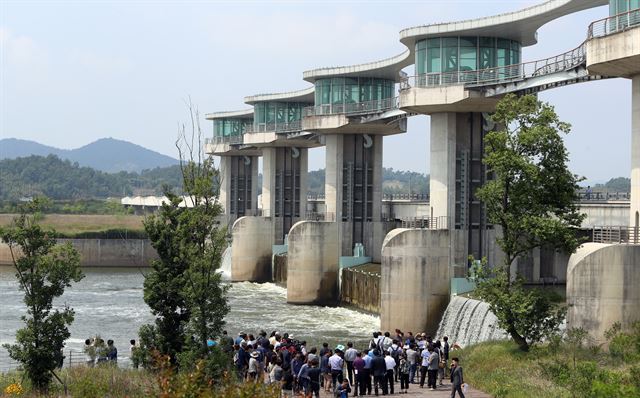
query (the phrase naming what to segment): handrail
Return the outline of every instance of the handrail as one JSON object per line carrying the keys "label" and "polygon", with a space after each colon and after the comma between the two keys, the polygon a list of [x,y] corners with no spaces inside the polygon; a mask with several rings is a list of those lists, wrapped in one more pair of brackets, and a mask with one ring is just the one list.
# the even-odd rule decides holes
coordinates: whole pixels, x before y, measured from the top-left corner
{"label": "handrail", "polygon": [[303,117],[321,116],[337,114],[362,114],[377,113],[392,109],[397,109],[399,106],[399,96],[381,99],[362,102],[347,103],[327,104],[316,105],[303,108]]}
{"label": "handrail", "polygon": [[402,228],[423,229],[436,230],[449,228],[447,216],[438,216],[436,217],[426,217],[404,218],[401,221]]}
{"label": "handrail", "polygon": [[413,86],[420,87],[440,86],[464,84],[468,86],[482,86],[523,80],[530,77],[536,77],[576,68],[586,62],[586,41],[574,49],[558,55],[543,59],[505,66],[468,71],[439,72],[429,73],[403,78],[400,85],[400,91],[409,89]]}
{"label": "handrail", "polygon": [[266,132],[272,132],[281,133],[301,131],[302,129],[302,120],[298,120],[294,121],[281,123],[274,122],[266,123],[261,123],[256,126],[252,125],[248,126],[245,132],[250,134]]}
{"label": "handrail", "polygon": [[588,30],[588,39],[590,39],[607,36],[607,35],[620,32],[640,24],[640,8],[636,8],[622,13],[595,21],[590,24]]}
{"label": "handrail", "polygon": [[207,138],[205,138],[205,145],[215,145],[224,143],[233,144],[242,144],[243,140],[243,136],[241,135],[235,135],[231,136],[219,136]]}
{"label": "handrail", "polygon": [[640,236],[638,227],[620,226],[604,226],[600,227],[594,227],[592,230],[592,242],[598,243],[621,244],[636,244],[640,243],[639,238]]}

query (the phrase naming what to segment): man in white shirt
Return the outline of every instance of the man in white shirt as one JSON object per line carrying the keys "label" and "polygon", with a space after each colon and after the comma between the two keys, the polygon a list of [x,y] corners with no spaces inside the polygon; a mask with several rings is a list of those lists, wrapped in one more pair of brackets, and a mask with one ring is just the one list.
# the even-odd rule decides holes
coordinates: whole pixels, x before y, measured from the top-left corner
{"label": "man in white shirt", "polygon": [[387,351],[384,358],[386,365],[386,369],[385,382],[388,387],[387,390],[392,396],[394,393],[394,370],[396,363],[394,359],[388,351]]}
{"label": "man in white shirt", "polygon": [[332,384],[335,390],[337,383],[342,383],[343,379],[343,371],[344,361],[340,354],[342,354],[342,349],[345,347],[341,346],[336,347],[334,354],[329,358],[329,363],[332,379]]}
{"label": "man in white shirt", "polygon": [[420,375],[420,387],[423,388],[428,368],[430,354],[428,350],[424,349],[421,354],[422,361],[421,364],[422,365],[420,370],[421,374]]}
{"label": "man in white shirt", "polygon": [[353,342],[347,342],[347,348],[344,354],[344,360],[346,363],[347,370],[347,374],[350,384],[353,385],[355,384],[355,378],[353,374],[353,362],[356,358],[357,350],[353,348]]}

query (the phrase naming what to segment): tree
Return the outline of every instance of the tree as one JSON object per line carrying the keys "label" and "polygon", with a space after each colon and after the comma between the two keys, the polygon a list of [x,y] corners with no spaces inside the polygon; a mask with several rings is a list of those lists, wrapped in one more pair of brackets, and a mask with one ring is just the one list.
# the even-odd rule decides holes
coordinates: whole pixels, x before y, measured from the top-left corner
{"label": "tree", "polygon": [[37,199],[21,207],[21,214],[14,219],[11,226],[0,230],[0,237],[9,247],[20,288],[24,293],[24,302],[27,308],[27,314],[21,317],[26,326],[16,332],[16,344],[4,344],[11,358],[21,363],[33,386],[40,391],[46,391],[52,379],[55,375],[54,371],[59,365],[65,340],[70,336],[68,326],[74,321],[74,312],[67,304],[61,309],[53,309],[53,300],[63,294],[66,287],[81,280],[84,276],[79,268],[80,262],[79,253],[69,244],[57,246],[54,231],[45,231],[38,225],[39,211],[44,202]]}
{"label": "tree", "polygon": [[498,103],[492,120],[504,130],[488,132],[484,140],[486,150],[483,161],[493,175],[492,179],[476,191],[476,196],[485,204],[488,220],[500,229],[501,235],[497,242],[504,254],[504,263],[489,273],[485,271],[478,274],[478,294],[490,304],[502,327],[507,331],[522,350],[528,351],[530,343],[538,341],[547,333],[556,330],[562,318],[562,312],[551,303],[548,297],[535,289],[525,290],[521,278],[511,279],[510,268],[513,262],[520,257],[527,256],[532,250],[543,246],[571,253],[581,244],[574,231],[581,225],[584,217],[577,209],[579,178],[570,172],[567,166],[568,154],[560,134],[570,133],[570,124],[560,121],[552,106],[539,101],[533,96],[517,97],[511,93]]}
{"label": "tree", "polygon": [[[227,246],[227,228],[218,223],[223,210],[218,200],[219,174],[211,157],[205,156],[202,145],[202,133],[198,121],[199,115],[189,103],[191,135],[187,137],[186,128],[182,126],[176,146],[179,151],[184,195],[180,197],[165,188],[165,194],[170,201],[162,206],[158,214],[145,219],[145,229],[160,258],[153,263],[153,270],[145,277],[144,290],[145,301],[157,317],[154,329],[146,325],[139,335],[147,336],[143,344],[156,347],[162,354],[168,354],[174,363],[179,362],[179,357],[190,358],[183,361],[193,365],[193,357],[205,358],[209,351],[207,340],[217,336],[224,325],[224,317],[229,309],[226,300],[226,286],[222,283],[221,276],[217,271],[220,267],[223,253]],[[181,206],[182,201],[193,207]]]}

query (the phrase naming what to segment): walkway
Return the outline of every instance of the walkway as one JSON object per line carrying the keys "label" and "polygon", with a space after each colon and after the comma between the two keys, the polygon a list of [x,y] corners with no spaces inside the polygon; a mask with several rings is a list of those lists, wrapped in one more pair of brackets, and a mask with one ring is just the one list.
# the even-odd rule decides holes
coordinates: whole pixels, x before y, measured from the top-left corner
{"label": "walkway", "polygon": [[[439,387],[436,391],[432,391],[426,388],[421,389],[418,384],[414,384],[410,385],[409,392],[408,394],[400,394],[396,393],[388,396],[399,397],[413,397],[436,398],[449,398],[451,393],[451,388],[450,384],[445,382],[444,387]],[[465,395],[466,398],[491,398],[491,396],[483,392],[471,388]],[[333,394],[328,394],[321,391],[321,398],[333,398]],[[394,387],[398,388],[400,383],[396,383]],[[353,392],[348,396],[353,398]],[[366,397],[370,397],[370,395],[366,395]],[[382,396],[381,391],[379,396]]]}

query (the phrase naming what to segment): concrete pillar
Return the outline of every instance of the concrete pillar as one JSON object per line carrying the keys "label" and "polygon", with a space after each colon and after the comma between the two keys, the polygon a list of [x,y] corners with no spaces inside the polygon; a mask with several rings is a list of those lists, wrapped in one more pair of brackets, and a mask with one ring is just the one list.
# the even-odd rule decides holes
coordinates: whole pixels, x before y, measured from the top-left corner
{"label": "concrete pillar", "polygon": [[638,233],[637,228],[640,226],[636,224],[636,220],[640,217],[636,217],[637,212],[640,216],[640,74],[632,77],[632,122],[631,145],[631,201],[629,226],[636,228],[636,233]]}
{"label": "concrete pillar", "polygon": [[430,206],[433,217],[448,217],[447,222],[450,230],[455,224],[455,181],[456,159],[456,113],[436,113],[431,116],[430,149]]}
{"label": "concrete pillar", "polygon": [[248,216],[237,218],[232,227],[231,262],[231,281],[237,282],[241,281],[262,282],[266,282],[271,280],[271,264],[273,237],[273,222],[271,218]]}
{"label": "concrete pillar", "polygon": [[229,216],[231,207],[230,208],[231,186],[231,157],[225,156],[221,156],[220,161],[220,189],[219,198],[220,202],[223,206],[225,215]]}
{"label": "concrete pillar", "polygon": [[383,244],[380,289],[380,308],[381,330],[392,330],[396,328],[419,332],[424,331],[435,335],[438,325],[449,301],[451,262],[450,246],[454,234],[461,234],[460,230],[396,229],[388,233]]}
{"label": "concrete pillar", "polygon": [[300,217],[297,221],[306,219],[307,200],[308,184],[308,148],[299,148],[300,155],[299,158],[299,181],[300,190],[299,188],[300,196]]}
{"label": "concrete pillar", "polygon": [[325,177],[325,205],[327,215],[335,216],[334,220],[342,220],[343,182],[343,135],[329,135],[325,136],[326,154]]}
{"label": "concrete pillar", "polygon": [[640,321],[640,289],[636,288],[640,285],[640,245],[611,245],[596,243],[585,243],[569,259],[567,274],[567,328],[584,328],[596,341],[605,343],[604,333],[616,322],[620,322],[623,330],[629,330],[634,322]]}
{"label": "concrete pillar", "polygon": [[263,162],[263,173],[262,196],[261,203],[262,201],[262,215],[268,217],[273,216],[275,211],[276,187],[276,152],[277,148],[263,148],[262,152]]}
{"label": "concrete pillar", "polygon": [[328,222],[300,221],[290,229],[287,265],[287,302],[297,304],[335,305],[339,300],[338,287],[338,282],[340,247],[340,242],[338,238],[339,223]]}
{"label": "concrete pillar", "polygon": [[382,209],[382,201],[383,171],[383,136],[377,135],[379,136],[372,136],[373,142],[373,191],[372,221],[374,222],[381,221]]}

